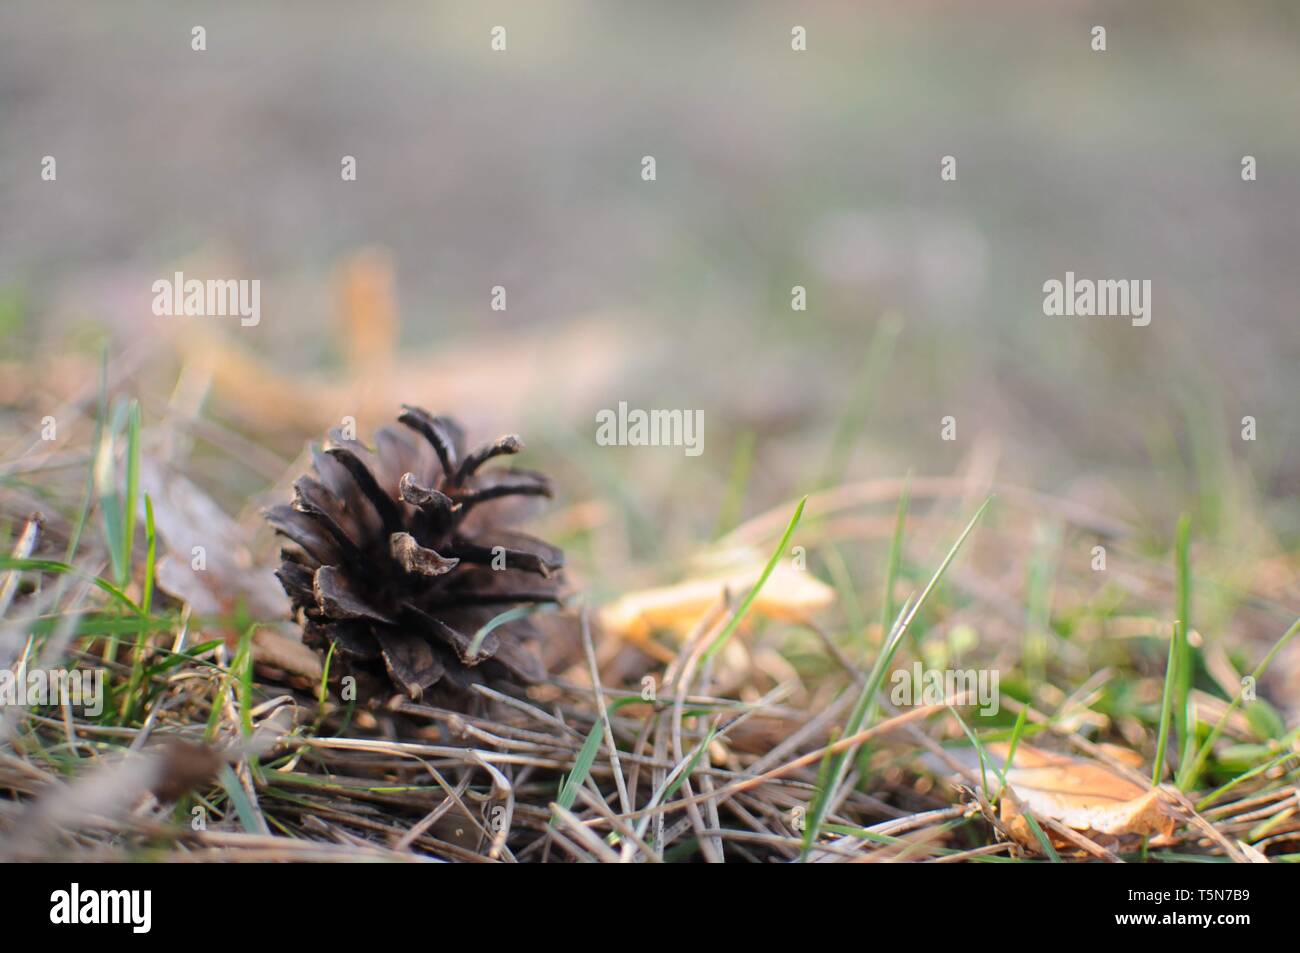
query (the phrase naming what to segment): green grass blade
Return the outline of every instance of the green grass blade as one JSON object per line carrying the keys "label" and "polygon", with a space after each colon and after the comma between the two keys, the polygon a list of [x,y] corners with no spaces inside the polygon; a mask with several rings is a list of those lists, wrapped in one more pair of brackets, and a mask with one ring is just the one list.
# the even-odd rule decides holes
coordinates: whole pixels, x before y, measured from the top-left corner
{"label": "green grass blade", "polygon": [[41,572],[56,574],[67,574],[88,580],[136,614],[141,616],[142,610],[122,589],[110,582],[99,577],[93,577],[74,566],[61,561],[42,559],[22,559],[0,554],[0,569]]}
{"label": "green grass blade", "polygon": [[1051,842],[1031,813],[1025,812],[1023,816],[1047,856],[1052,863],[1062,863],[1061,859]]}
{"label": "green grass blade", "polygon": [[468,656],[472,658],[476,656],[488,634],[502,625],[529,616],[539,609],[537,605],[521,605],[503,612],[495,616],[477,630],[467,651]]}
{"label": "green grass blade", "polygon": [[126,489],[123,507],[123,534],[119,563],[122,573],[117,580],[119,586],[125,586],[130,579],[139,494],[140,466],[140,408],[137,400],[131,400],[127,412],[126,439]]}
{"label": "green grass blade", "polygon": [[218,780],[234,808],[237,817],[245,832],[252,834],[266,834],[266,828],[260,821],[260,815],[249,799],[243,787],[231,766],[226,764],[219,769]]}
{"label": "green grass blade", "polygon": [[336,642],[331,641],[322,664],[322,671],[317,693],[318,710],[323,718],[326,702],[328,698],[329,675],[337,646]]}
{"label": "green grass blade", "polygon": [[[567,810],[571,809],[576,800],[578,790],[585,782],[594,763],[604,738],[604,720],[596,718],[593,725],[577,755],[572,771],[563,779],[555,802]],[[607,706],[608,713],[612,714],[624,706],[641,700],[638,695],[611,701]],[[554,817],[550,823],[554,823]]]}
{"label": "green grass blade", "polygon": [[255,625],[249,624],[242,632],[236,654],[231,665],[231,674],[235,681],[235,686],[239,707],[240,723],[243,736],[247,739],[252,737],[254,729],[252,720],[253,696],[253,671],[254,665],[252,639],[256,629]]}
{"label": "green grass blade", "polygon": [[1296,757],[1296,752],[1287,749],[1275,757],[1254,767],[1249,769],[1229,782],[1218,788],[1197,802],[1196,807],[1197,811],[1203,811],[1224,795],[1241,784],[1284,763]]}
{"label": "green grass blade", "polygon": [[[899,643],[917,614],[946,572],[951,563],[992,502],[993,497],[989,497],[979,508],[951,547],[914,604],[904,606],[884,643],[846,725],[844,735],[850,736],[864,730],[874,713],[876,697]],[[828,785],[817,792],[809,816],[804,838],[803,856],[806,858],[818,836],[830,799],[843,781],[852,749],[837,754]]]}
{"label": "green grass blade", "polygon": [[1189,733],[1194,733],[1194,726],[1187,723],[1186,702],[1191,688],[1193,671],[1193,660],[1189,635],[1191,628],[1190,610],[1191,606],[1191,586],[1189,553],[1190,543],[1190,517],[1185,513],[1179,520],[1175,547],[1177,586],[1177,610],[1180,626],[1175,669],[1174,728],[1177,741],[1185,746]]}
{"label": "green grass blade", "polygon": [[[1177,782],[1179,788],[1185,791],[1194,788],[1200,772],[1210,752],[1220,736],[1233,712],[1239,708],[1243,701],[1244,685],[1220,717],[1204,742],[1182,772]],[[1298,618],[1272,647],[1252,673],[1251,678],[1257,683],[1281,651],[1300,631],[1300,618]]]}
{"label": "green grass blade", "polygon": [[144,502],[146,514],[146,539],[147,545],[145,575],[143,582],[141,604],[142,611],[146,614],[150,613],[154,586],[154,577],[156,565],[157,543],[154,513],[150,496],[146,493],[144,497]]}
{"label": "green grass blade", "polygon": [[122,494],[118,484],[116,472],[116,448],[118,434],[122,428],[121,406],[105,429],[95,457],[95,489],[114,581],[120,587],[124,585],[129,568],[123,561],[124,551],[125,525]]}
{"label": "green grass blade", "polygon": [[1152,785],[1158,785],[1161,781],[1164,770],[1176,684],[1178,653],[1181,623],[1175,620],[1168,651],[1165,678],[1158,732],[1158,738],[1153,770]]}
{"label": "green grass blade", "polygon": [[802,516],[808,497],[804,496],[799,502],[781,539],[759,578],[743,601],[737,608],[724,628],[708,647],[702,656],[701,665],[705,664],[719,652],[746,616],[758,594],[773,572],[778,561],[785,555],[787,547]]}
{"label": "green grass blade", "polygon": [[903,540],[907,514],[910,506],[911,476],[910,471],[905,477],[896,512],[896,519],[888,556],[882,601],[882,609],[880,618],[882,637],[888,632],[895,615],[895,608],[893,595],[901,565]]}
{"label": "green grass blade", "polygon": [[[1018,715],[1009,741],[1008,752],[999,775],[1004,789],[1006,785],[1006,775],[1011,769],[1027,720],[1029,707],[1027,703],[1021,709]],[[1002,795],[1002,789],[998,793],[999,800]]]}
{"label": "green grass blade", "polygon": [[[905,476],[897,507],[895,524],[888,554],[882,598],[881,625],[882,640],[886,639],[895,618],[894,592],[901,567],[902,551],[907,514],[910,506],[911,476],[910,470]],[[865,771],[872,748],[869,744],[864,744],[857,755],[860,770]],[[920,637],[913,630],[909,629],[913,650],[917,657],[921,657]],[[851,728],[850,733],[856,733],[857,728]],[[864,700],[860,697],[859,704]]]}

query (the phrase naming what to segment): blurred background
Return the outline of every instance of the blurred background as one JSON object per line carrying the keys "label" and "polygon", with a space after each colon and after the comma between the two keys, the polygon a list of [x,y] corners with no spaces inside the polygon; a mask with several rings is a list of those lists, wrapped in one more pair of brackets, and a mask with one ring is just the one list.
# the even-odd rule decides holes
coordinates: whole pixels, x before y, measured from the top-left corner
{"label": "blurred background", "polygon": [[[12,0],[0,6],[0,384],[8,457],[27,449],[48,409],[93,392],[106,346],[111,384],[140,396],[148,419],[187,420],[192,443],[167,451],[232,512],[280,495],[306,440],[353,414],[366,432],[407,400],[465,418],[473,434],[523,433],[534,462],[556,472],[571,524],[618,525],[617,558],[643,562],[692,545],[796,494],[841,481],[979,472],[1130,520],[1160,550],[1183,510],[1224,547],[1292,548],[1300,531],[1296,278],[1300,237],[1300,7],[1287,2],[985,3],[76,3]],[[1082,277],[1150,279],[1153,321],[1044,317],[1042,283],[1070,270]],[[260,279],[262,322],[154,316],[151,284],[173,275]],[[595,447],[595,413],[622,400],[634,407],[704,410],[704,450]],[[1256,156],[1259,181],[1241,181],[1242,156]],[[957,158],[957,181],[940,181],[941,156]],[[806,27],[808,52],[791,52],[792,26]],[[1090,49],[1092,25],[1106,26],[1107,52]],[[1257,418],[1258,440],[1240,440],[1242,416]],[[790,309],[792,286],[807,288],[807,311]],[[939,439],[943,416],[957,418],[957,440]],[[506,27],[507,51],[490,50],[493,26]],[[57,158],[57,181],[40,178],[45,155]],[[657,159],[656,181],[642,181],[643,155]],[[491,309],[493,286],[507,289],[507,310]],[[193,26],[205,27],[206,51],[191,50]],[[347,155],[356,156],[356,181],[339,175]]]}

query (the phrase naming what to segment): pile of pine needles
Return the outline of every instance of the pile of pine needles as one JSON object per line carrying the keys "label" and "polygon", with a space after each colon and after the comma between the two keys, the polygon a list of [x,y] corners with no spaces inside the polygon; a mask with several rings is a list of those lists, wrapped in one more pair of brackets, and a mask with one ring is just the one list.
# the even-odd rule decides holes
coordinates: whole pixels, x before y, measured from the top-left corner
{"label": "pile of pine needles", "polygon": [[[0,857],[6,860],[616,862],[731,861],[1289,861],[1300,859],[1299,765],[1293,673],[1272,671],[1292,637],[1293,559],[1221,580],[1193,571],[1191,530],[1185,521],[1163,558],[1143,551],[1126,526],[1066,502],[970,476],[839,485],[754,517],[723,540],[772,553],[768,571],[798,543],[841,598],[819,621],[766,619],[752,610],[767,573],[750,592],[725,593],[680,639],[662,638],[653,654],[604,630],[582,598],[551,619],[562,653],[550,660],[552,679],[514,695],[480,687],[476,714],[445,710],[396,697],[371,706],[341,697],[327,657],[315,678],[273,654],[257,636],[283,627],[229,592],[230,611],[207,617],[154,585],[160,553],[151,500],[141,489],[141,459],[193,434],[194,420],[169,414],[145,432],[138,403],[110,399],[109,377],[62,409],[61,426],[79,428],[84,442],[19,446],[2,462],[4,555],[0,557],[0,661],[3,668],[72,667],[106,672],[102,711],[66,704],[5,707],[0,722]],[[1102,842],[1047,816],[1031,817],[1036,841],[1016,841],[998,811],[1010,790],[959,754],[1025,742],[1113,764],[1112,744],[1139,754],[1179,815],[1175,833],[1156,842]],[[983,667],[1001,672],[1000,712],[984,717],[963,698],[897,708],[889,699],[890,674],[918,662],[937,667]],[[206,421],[202,436],[235,455],[245,439]],[[1219,608],[1213,631],[1191,616],[1194,590]],[[269,561],[256,561],[245,572],[270,576]]]}

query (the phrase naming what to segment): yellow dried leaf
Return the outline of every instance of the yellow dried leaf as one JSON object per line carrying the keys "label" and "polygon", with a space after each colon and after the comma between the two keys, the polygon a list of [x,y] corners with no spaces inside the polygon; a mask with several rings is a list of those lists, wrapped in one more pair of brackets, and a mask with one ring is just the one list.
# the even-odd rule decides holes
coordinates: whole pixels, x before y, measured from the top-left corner
{"label": "yellow dried leaf", "polygon": [[[736,600],[743,599],[765,569],[762,563],[752,563],[721,575],[690,579],[672,586],[639,591],[627,594],[601,611],[601,621],[607,631],[635,640],[646,640],[655,630],[667,630],[682,635],[728,592]],[[835,601],[835,592],[806,570],[796,569],[784,563],[778,563],[753,604],[751,612],[771,618],[790,620],[804,619]]]}
{"label": "yellow dried leaf", "polygon": [[[1017,747],[1012,767],[1006,773],[1007,783],[1021,804],[1037,817],[1053,819],[1070,828],[1095,837],[1117,838],[1127,836],[1166,835],[1172,833],[1175,821],[1167,798],[1160,789],[1138,784],[1095,761],[1047,752],[1022,744]],[[1019,809],[1006,797],[1001,802],[1001,819],[1016,841],[1029,846],[1037,845],[1037,840]],[[987,749],[995,758],[1005,758],[1009,745],[992,744]]]}
{"label": "yellow dried leaf", "polygon": [[1109,743],[1100,743],[1096,747],[1118,762],[1136,770],[1142,768],[1144,760],[1140,753],[1128,748]]}

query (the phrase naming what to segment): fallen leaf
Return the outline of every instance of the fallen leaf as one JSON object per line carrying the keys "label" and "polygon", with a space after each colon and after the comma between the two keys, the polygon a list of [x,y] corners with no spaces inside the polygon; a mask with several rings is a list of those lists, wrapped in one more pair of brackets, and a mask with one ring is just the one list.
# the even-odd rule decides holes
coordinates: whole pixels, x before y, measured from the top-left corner
{"label": "fallen leaf", "polygon": [[[1016,799],[1037,818],[1049,818],[1088,836],[1107,838],[1172,834],[1175,822],[1168,798],[1160,789],[1139,784],[1095,761],[1047,752],[1021,743],[1005,778]],[[1001,800],[1001,819],[1013,837],[1025,846],[1036,846],[1038,841],[1019,808],[1008,797]],[[995,759],[1005,759],[1008,744],[991,744],[986,749]],[[1062,842],[1048,832],[1056,844]]]}
{"label": "fallen leaf", "polygon": [[1128,748],[1109,743],[1100,743],[1096,747],[1118,762],[1134,769],[1141,769],[1145,761],[1140,753]]}
{"label": "fallen leaf", "polygon": [[[646,641],[655,630],[666,630],[681,635],[690,630],[709,609],[728,593],[737,601],[743,598],[757,581],[765,567],[765,561],[754,560],[720,575],[689,579],[675,585],[629,593],[602,609],[600,617],[605,630],[635,641]],[[780,561],[755,599],[750,613],[771,618],[800,621],[834,602],[836,592],[806,570],[796,569]]]}
{"label": "fallen leaf", "polygon": [[227,615],[242,602],[255,618],[287,619],[290,604],[271,571],[257,567],[245,542],[244,530],[195,484],[155,460],[145,459],[141,466],[141,484],[150,499],[161,553],[154,576],[161,590],[187,603],[201,616]]}
{"label": "fallen leaf", "polygon": [[[154,460],[144,460],[141,469],[142,486],[149,495],[162,554],[155,567],[155,580],[160,590],[188,604],[197,616],[210,620],[229,615],[242,603],[256,619],[277,620],[289,618],[289,603],[270,569],[256,565],[244,541],[244,530],[197,486]],[[318,682],[323,672],[319,654],[301,643],[300,638],[283,635],[264,625],[254,632],[252,645],[255,662]],[[227,626],[219,632],[232,646],[240,634]],[[201,564],[195,550],[201,546]]]}

